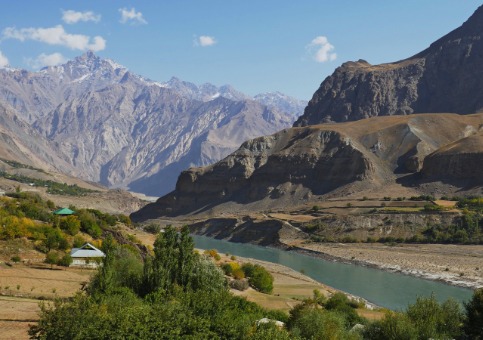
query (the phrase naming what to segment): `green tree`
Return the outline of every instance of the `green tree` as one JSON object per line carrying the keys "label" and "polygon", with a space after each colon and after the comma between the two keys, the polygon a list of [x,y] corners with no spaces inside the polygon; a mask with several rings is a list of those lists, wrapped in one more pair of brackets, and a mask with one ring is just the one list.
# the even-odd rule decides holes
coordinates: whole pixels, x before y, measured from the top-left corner
{"label": "green tree", "polygon": [[379,340],[414,340],[418,339],[417,332],[411,320],[403,313],[387,312],[382,320],[376,321],[366,326],[363,332],[364,339]]}
{"label": "green tree", "polygon": [[465,303],[466,321],[465,319],[464,328],[465,334],[472,339],[479,340],[483,339],[483,287],[474,291],[472,298],[469,302]]}
{"label": "green tree", "polygon": [[49,228],[45,230],[45,238],[42,243],[43,243],[44,247],[49,251],[53,249],[60,249],[64,250],[68,248],[69,246],[68,242],[67,241],[63,236],[60,230],[56,228]]}
{"label": "green tree", "polygon": [[177,273],[176,282],[182,286],[187,286],[189,283],[190,277],[193,269],[195,256],[194,251],[194,243],[192,239],[189,234],[189,230],[188,226],[184,226],[181,231],[178,242],[178,246],[179,252],[178,256]]}
{"label": "green tree", "polygon": [[293,335],[306,339],[326,339],[330,340],[347,339],[360,339],[359,335],[355,333],[350,333],[346,330],[344,317],[337,313],[338,312],[325,311],[319,308],[309,308],[311,307],[302,309],[297,318],[291,322],[291,330]]}
{"label": "green tree", "polygon": [[49,251],[46,255],[44,262],[51,265],[51,269],[53,269],[53,265],[58,263],[59,260],[58,253],[53,251]]}
{"label": "green tree", "polygon": [[69,254],[65,254],[62,258],[58,260],[57,264],[61,266],[68,267],[72,264],[73,260],[71,256]]}
{"label": "green tree", "polygon": [[426,339],[433,338],[437,339],[446,338],[458,338],[461,334],[461,326],[463,322],[463,314],[459,305],[455,300],[449,300],[440,305],[434,296],[428,297],[430,298],[419,297],[414,304],[409,306],[406,311],[406,314],[416,328],[419,339]]}
{"label": "green tree", "polygon": [[71,235],[74,236],[80,231],[81,223],[77,216],[71,215],[61,219],[59,223],[59,227],[66,232]]}

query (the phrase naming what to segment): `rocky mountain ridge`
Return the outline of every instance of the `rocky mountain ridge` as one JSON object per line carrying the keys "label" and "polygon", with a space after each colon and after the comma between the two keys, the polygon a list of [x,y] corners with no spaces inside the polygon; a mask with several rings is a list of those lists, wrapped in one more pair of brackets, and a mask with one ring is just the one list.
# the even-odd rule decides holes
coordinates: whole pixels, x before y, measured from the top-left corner
{"label": "rocky mountain ridge", "polygon": [[[19,119],[31,124],[64,162],[53,162],[57,170],[72,174],[112,187],[129,189],[152,195],[160,195],[173,189],[180,171],[194,165],[207,165],[222,158],[237,148],[243,141],[258,136],[271,133],[291,125],[295,119],[297,112],[280,109],[275,104],[267,106],[227,86],[217,87],[210,84],[196,85],[173,78],[167,83],[155,82],[134,74],[111,60],[99,58],[90,51],[63,65],[45,68],[38,72],[7,69],[0,69],[0,100],[17,113]],[[298,102],[292,98],[285,97],[291,104]]]}
{"label": "rocky mountain ridge", "polygon": [[480,6],[470,18],[461,26],[438,40],[425,50],[410,58],[392,63],[373,65],[364,60],[344,63],[330,76],[325,79],[313,96],[301,117],[295,122],[294,126],[304,126],[328,122],[340,122],[357,120],[377,116],[446,112],[465,114],[480,112],[483,108],[483,71],[481,67],[483,60],[483,6]]}
{"label": "rocky mountain ridge", "polygon": [[[272,135],[257,138],[243,143],[237,151],[215,164],[202,168],[192,168],[181,173],[174,191],[133,215],[136,220],[164,216],[190,214],[206,211],[214,207],[225,207],[226,211],[245,209],[252,211],[264,211],[273,208],[285,208],[300,204],[309,204],[325,198],[353,195],[375,195],[381,197],[387,195],[386,189],[390,186],[428,194],[453,194],[456,190],[460,194],[466,190],[481,188],[483,177],[474,175],[483,167],[483,149],[479,145],[483,128],[483,114],[461,116],[454,114],[420,114],[405,116],[379,117],[351,122],[286,129]],[[467,150],[472,150],[471,162],[468,161]],[[471,170],[461,172],[469,163]],[[464,151],[451,153],[456,147]]]}

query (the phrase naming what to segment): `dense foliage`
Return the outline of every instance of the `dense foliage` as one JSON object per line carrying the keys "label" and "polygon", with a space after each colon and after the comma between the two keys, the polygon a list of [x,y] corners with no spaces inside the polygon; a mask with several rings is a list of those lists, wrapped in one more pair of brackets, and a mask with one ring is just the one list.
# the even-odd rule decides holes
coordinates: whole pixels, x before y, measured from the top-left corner
{"label": "dense foliage", "polygon": [[8,193],[6,197],[0,197],[0,240],[7,241],[20,238],[26,238],[31,241],[35,249],[46,254],[45,263],[67,266],[73,261],[66,253],[72,248],[82,246],[87,241],[78,233],[82,232],[89,235],[99,243],[103,230],[107,230],[119,222],[129,225],[131,224],[129,217],[122,215],[114,215],[106,214],[94,209],[77,209],[71,206],[76,214],[68,216],[57,216],[51,212],[57,208],[51,200],[44,201],[38,194],[29,192]]}
{"label": "dense foliage", "polygon": [[[434,297],[420,298],[403,312],[387,312],[384,318],[371,323],[359,315],[356,310],[364,305],[340,293],[335,293],[329,299],[316,290],[313,296],[294,307],[288,316],[280,312],[264,310],[256,304],[231,294],[227,289],[223,273],[214,263],[211,257],[194,252],[192,240],[186,227],[179,234],[170,226],[157,237],[153,254],[143,258],[131,248],[118,244],[110,237],[103,241],[102,249],[106,254],[103,264],[91,282],[86,294],[79,294],[69,301],[56,300],[54,304],[42,305],[39,325],[32,326],[29,333],[33,339],[79,339],[86,338],[103,339],[124,338],[147,339],[174,339],[178,338],[201,339],[404,339],[414,340],[432,338],[437,339],[483,339],[483,289],[477,290],[472,300],[465,304],[465,311],[454,300],[438,303]],[[285,322],[285,328],[278,328],[272,323],[258,325],[257,321],[264,317]],[[253,265],[244,265],[246,275],[253,278],[258,269]],[[233,272],[241,267],[231,262],[223,269]]]}
{"label": "dense foliage", "polygon": [[210,259],[193,251],[193,242],[186,227],[179,235],[173,228],[168,228],[158,235],[154,248],[154,255],[142,260],[140,256],[129,249],[118,245],[109,237],[103,243],[103,249],[106,254],[103,265],[91,282],[87,295],[78,295],[71,301],[58,301],[52,306],[43,305],[39,324],[31,328],[30,335],[37,339],[66,338],[73,339],[90,338],[101,339],[124,338],[149,339],[169,339],[185,337],[195,339],[243,339],[251,336],[257,340],[268,334],[275,339],[287,339],[287,332],[269,326],[257,328],[255,321],[264,317],[277,319],[286,318],[283,313],[269,312],[255,304],[230,294],[226,287],[226,283],[222,272]]}

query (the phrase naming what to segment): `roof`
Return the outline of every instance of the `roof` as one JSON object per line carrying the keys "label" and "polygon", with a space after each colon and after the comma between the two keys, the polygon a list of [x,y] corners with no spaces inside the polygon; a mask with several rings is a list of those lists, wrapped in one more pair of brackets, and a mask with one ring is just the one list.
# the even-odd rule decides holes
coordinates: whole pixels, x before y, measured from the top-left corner
{"label": "roof", "polygon": [[74,211],[71,210],[67,208],[63,208],[59,209],[53,212],[53,214],[58,215],[70,215],[74,214]]}
{"label": "roof", "polygon": [[100,250],[95,247],[89,243],[85,243],[82,247],[78,248],[74,248],[72,249],[70,254],[72,258],[90,258],[101,257],[105,257],[105,254]]}

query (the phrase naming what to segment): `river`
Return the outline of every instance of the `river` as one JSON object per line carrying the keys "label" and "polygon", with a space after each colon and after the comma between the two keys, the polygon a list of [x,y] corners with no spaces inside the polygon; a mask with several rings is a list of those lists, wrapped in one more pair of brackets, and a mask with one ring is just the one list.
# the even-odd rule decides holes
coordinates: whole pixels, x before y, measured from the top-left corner
{"label": "river", "polygon": [[444,301],[449,298],[462,302],[470,299],[472,295],[472,289],[457,287],[435,281],[427,280],[398,273],[394,273],[368,267],[329,261],[293,252],[289,252],[277,249],[241,243],[235,243],[192,234],[196,248],[207,249],[216,249],[221,253],[227,253],[238,256],[251,258],[280,264],[301,272],[319,282],[340,290],[363,298],[377,305],[394,310],[403,310],[411,303],[415,303],[417,296],[429,296],[433,293],[439,301]]}

